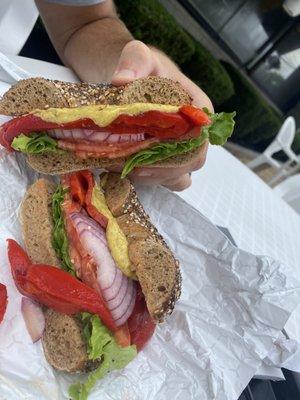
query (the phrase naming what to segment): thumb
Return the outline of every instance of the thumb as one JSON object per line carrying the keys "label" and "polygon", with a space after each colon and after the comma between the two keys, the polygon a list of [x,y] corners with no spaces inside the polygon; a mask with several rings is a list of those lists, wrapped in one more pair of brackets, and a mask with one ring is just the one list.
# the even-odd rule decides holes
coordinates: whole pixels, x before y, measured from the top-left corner
{"label": "thumb", "polygon": [[153,73],[156,65],[154,56],[150,49],[143,43],[137,40],[133,40],[125,45],[122,51],[119,61],[118,65],[113,75],[112,80],[112,84],[116,85],[120,85],[128,83],[138,78],[146,77]]}

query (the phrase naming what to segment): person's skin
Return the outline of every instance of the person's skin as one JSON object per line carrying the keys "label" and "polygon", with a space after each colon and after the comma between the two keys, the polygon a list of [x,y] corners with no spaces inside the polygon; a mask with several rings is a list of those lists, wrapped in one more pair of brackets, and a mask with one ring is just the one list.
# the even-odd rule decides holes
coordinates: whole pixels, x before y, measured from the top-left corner
{"label": "person's skin", "polygon": [[[212,103],[204,92],[183,74],[175,64],[163,53],[159,50],[134,39],[123,23],[118,17],[112,0],[108,0],[95,6],[76,7],[59,5],[41,0],[36,0],[36,3],[49,35],[58,53],[65,65],[70,66],[83,81],[92,82],[111,82],[115,85],[122,85],[135,79],[152,75],[167,77],[179,82],[186,89],[193,99],[193,104],[200,107],[206,107],[213,112]],[[204,144],[199,152],[199,156],[190,163],[182,167],[171,168],[145,167],[136,169],[133,174],[133,178],[147,184],[161,184],[175,191],[183,190],[191,185],[191,172],[202,167],[205,161],[207,150],[207,144]]]}

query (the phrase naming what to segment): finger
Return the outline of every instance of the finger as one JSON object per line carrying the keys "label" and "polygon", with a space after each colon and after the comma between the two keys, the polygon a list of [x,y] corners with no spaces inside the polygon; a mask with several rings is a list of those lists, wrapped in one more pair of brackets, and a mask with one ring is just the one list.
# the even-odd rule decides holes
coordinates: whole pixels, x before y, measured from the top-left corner
{"label": "finger", "polygon": [[204,91],[198,86],[188,78],[185,75],[181,74],[179,81],[184,88],[185,88],[192,98],[192,103],[196,106],[202,108],[206,107],[209,111],[213,113],[214,109],[211,101]]}
{"label": "finger", "polygon": [[[135,168],[128,176],[134,183],[140,183],[144,185],[160,184],[164,184],[164,182],[172,180],[176,180],[179,176],[187,174],[192,171],[199,167],[205,162],[196,158],[193,162],[186,164],[182,166],[170,167],[162,167],[158,166],[144,167]],[[120,173],[124,166],[116,166],[107,167],[108,171]]]}
{"label": "finger", "polygon": [[186,189],[190,186],[192,182],[190,174],[186,174],[184,175],[179,177],[179,178],[165,182],[163,185],[164,186],[173,191],[182,191]]}
{"label": "finger", "polygon": [[[161,184],[162,185],[171,181],[175,181],[179,176],[182,176],[199,169],[204,165],[206,158],[208,146],[208,143],[204,143],[199,150],[198,154],[189,161],[182,165],[167,166],[163,167],[158,165],[156,167],[155,165],[140,167],[135,168],[129,175],[129,178],[135,183],[139,183],[145,185]],[[123,168],[123,164],[113,166],[106,168],[112,172],[116,172],[120,173]]]}
{"label": "finger", "polygon": [[158,183],[162,183],[166,180],[175,179],[179,176],[181,176],[193,171],[200,169],[204,164],[206,159],[208,144],[206,141],[200,148],[197,154],[193,156],[190,160],[186,162],[182,165],[166,166],[163,167],[158,165],[154,165],[135,168],[133,172],[129,175],[142,183],[144,179],[145,184]]}
{"label": "finger", "polygon": [[166,187],[174,191],[181,191],[185,189],[191,185],[191,181],[190,174],[185,174],[181,176],[180,177],[177,173],[175,178],[171,179],[168,177],[163,177],[160,175],[154,175],[145,177],[135,176],[135,175],[131,177],[132,182],[135,184],[140,184],[144,186],[157,185],[161,185]]}
{"label": "finger", "polygon": [[131,175],[130,178],[134,185],[137,184],[143,185],[143,186],[162,185],[163,183],[166,179],[162,179],[162,176],[152,175],[144,177],[143,176]]}
{"label": "finger", "polygon": [[204,166],[206,160],[209,143],[208,140],[201,146],[198,156],[194,161],[192,167],[191,172],[194,171],[198,170]]}
{"label": "finger", "polygon": [[135,79],[149,76],[155,72],[155,57],[149,48],[143,43],[137,40],[133,40],[125,45],[125,46],[120,57],[118,65],[114,74],[112,78],[112,84],[117,85],[122,85],[130,82]]}

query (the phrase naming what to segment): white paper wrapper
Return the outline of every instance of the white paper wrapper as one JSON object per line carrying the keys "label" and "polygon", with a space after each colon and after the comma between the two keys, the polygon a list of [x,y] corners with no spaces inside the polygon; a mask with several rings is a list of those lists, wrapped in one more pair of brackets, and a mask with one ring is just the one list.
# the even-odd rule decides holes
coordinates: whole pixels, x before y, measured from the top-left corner
{"label": "white paper wrapper", "polygon": [[[257,257],[235,248],[219,230],[199,213],[176,195],[162,188],[154,187],[138,190],[141,200],[153,221],[180,259],[183,279],[183,289],[181,298],[168,322],[157,328],[155,335],[146,348],[122,372],[114,372],[101,381],[90,395],[90,399],[113,400],[158,400],[162,399],[183,400],[197,399],[206,400],[236,400],[269,352],[291,313],[300,301],[300,286],[295,276],[286,276],[284,266],[268,257]],[[20,296],[13,285],[7,261],[5,239],[11,237],[21,241],[18,213],[20,203],[26,188],[37,177],[24,169],[23,160],[0,150],[0,218],[1,222],[0,239],[0,281],[8,286],[9,302],[6,317],[0,328],[0,399],[27,399],[56,400],[67,399],[67,387],[75,378],[64,374],[56,374],[45,361],[40,343],[32,344],[20,312]]]}
{"label": "white paper wrapper", "polygon": [[265,365],[272,367],[276,367],[285,368],[300,373],[300,345],[296,340],[292,339],[287,339],[282,332],[273,344],[271,351],[269,352],[267,356],[264,360]]}

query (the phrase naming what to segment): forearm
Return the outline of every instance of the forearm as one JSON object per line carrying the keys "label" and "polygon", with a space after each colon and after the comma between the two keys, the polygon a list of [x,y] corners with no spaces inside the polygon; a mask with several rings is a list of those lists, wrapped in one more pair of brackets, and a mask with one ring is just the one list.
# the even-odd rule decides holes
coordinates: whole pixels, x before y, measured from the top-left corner
{"label": "forearm", "polygon": [[122,50],[127,43],[132,40],[132,37],[124,24],[119,20],[112,0],[107,0],[94,6],[76,7],[60,5],[43,0],[35,0],[41,16],[43,20],[48,33],[55,48],[63,62],[74,70],[82,80],[93,82],[110,81]]}
{"label": "forearm", "polygon": [[66,43],[63,56],[65,63],[73,69],[82,80],[90,82],[110,82],[113,74],[118,63],[122,50],[126,44],[133,39],[131,35],[122,22],[116,18],[104,18],[84,26],[73,34]]}

